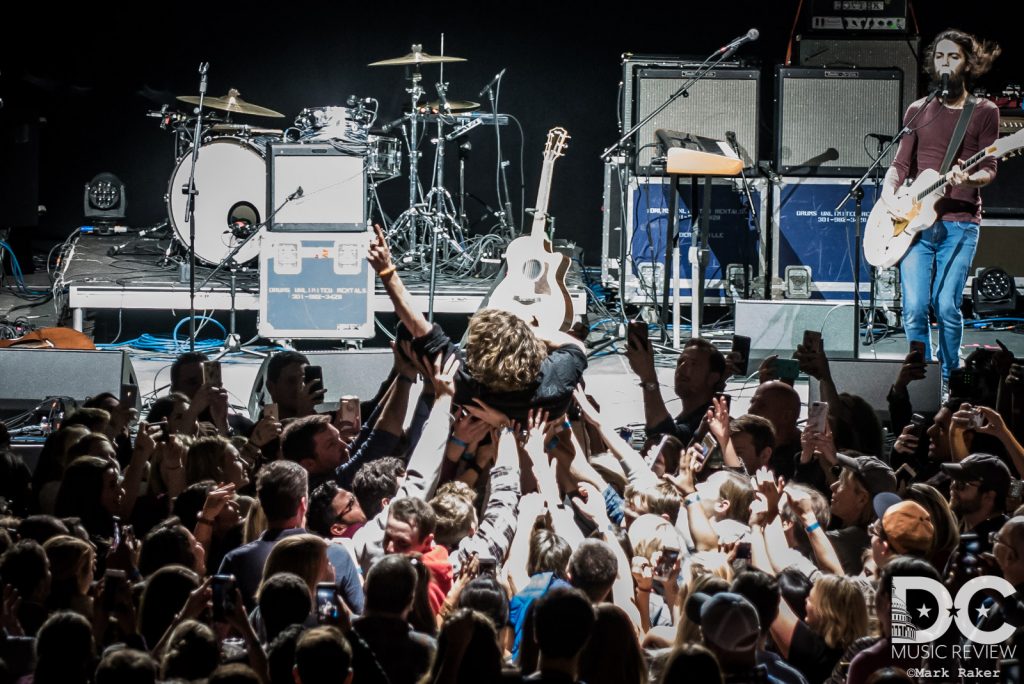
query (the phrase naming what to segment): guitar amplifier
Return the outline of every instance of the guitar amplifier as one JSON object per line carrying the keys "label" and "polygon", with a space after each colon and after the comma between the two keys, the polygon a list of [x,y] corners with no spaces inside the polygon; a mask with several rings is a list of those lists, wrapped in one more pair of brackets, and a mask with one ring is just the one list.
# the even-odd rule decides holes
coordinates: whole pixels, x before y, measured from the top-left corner
{"label": "guitar amplifier", "polygon": [[[902,92],[902,71],[897,69],[806,68],[777,67],[775,160],[780,174],[818,176],[860,176],[869,167],[876,152],[876,143],[866,137],[870,134],[891,136],[900,129],[903,111]],[[896,152],[894,147],[881,165],[883,170],[890,164]]]}
{"label": "guitar amplifier", "polygon": [[[635,170],[638,175],[659,175],[664,170],[651,162],[658,154],[655,130],[668,129],[725,141],[727,131],[734,132],[746,167],[752,168],[758,159],[760,70],[744,68],[734,65],[714,68],[689,89],[689,97],[680,97],[637,132],[637,165]],[[623,62],[623,130],[627,130],[654,111],[695,74],[698,64],[680,59],[631,56]]]}

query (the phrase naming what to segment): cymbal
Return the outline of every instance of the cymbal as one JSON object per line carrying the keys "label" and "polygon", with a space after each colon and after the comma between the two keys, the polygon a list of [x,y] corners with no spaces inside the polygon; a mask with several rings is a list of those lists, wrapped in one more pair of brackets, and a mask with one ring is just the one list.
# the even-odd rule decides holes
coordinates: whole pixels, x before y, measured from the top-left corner
{"label": "cymbal", "polygon": [[250,126],[246,124],[224,123],[216,123],[210,127],[210,131],[218,133],[231,133],[245,135],[268,136],[283,135],[282,129],[274,129]]}
{"label": "cymbal", "polygon": [[[203,101],[204,106],[224,111],[241,114],[277,118],[284,118],[285,115],[276,111],[246,102],[241,98],[238,90],[230,89],[227,95],[220,97],[206,97]],[[178,96],[177,100],[192,104],[199,104],[199,96]]]}
{"label": "cymbal", "polygon": [[[454,112],[467,112],[479,109],[480,103],[469,101],[465,101],[448,99],[449,111]],[[440,112],[443,107],[439,99],[431,102],[427,103],[426,108],[432,111]]]}
{"label": "cymbal", "polygon": [[459,62],[463,62],[468,61],[464,58],[454,57],[445,55],[443,56],[437,56],[424,53],[420,45],[412,45],[413,51],[404,56],[370,63],[369,66],[401,66],[442,63]]}

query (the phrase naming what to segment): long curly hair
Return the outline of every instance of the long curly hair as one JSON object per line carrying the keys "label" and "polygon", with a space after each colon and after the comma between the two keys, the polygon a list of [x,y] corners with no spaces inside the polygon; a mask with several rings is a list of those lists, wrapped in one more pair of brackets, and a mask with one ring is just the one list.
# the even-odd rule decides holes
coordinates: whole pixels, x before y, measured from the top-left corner
{"label": "long curly hair", "polygon": [[932,80],[938,80],[938,75],[935,71],[934,62],[934,54],[938,43],[944,40],[949,40],[960,46],[964,53],[965,59],[964,77],[968,87],[977,79],[989,71],[994,61],[1001,53],[1001,47],[993,41],[983,40],[960,30],[950,28],[940,32],[928,46],[922,58],[922,63],[927,74]]}
{"label": "long curly hair", "polygon": [[476,380],[495,391],[514,391],[524,389],[536,380],[542,363],[547,356],[547,349],[544,343],[537,338],[528,324],[513,314],[495,309],[483,309],[472,316],[467,330],[466,351],[467,368]]}

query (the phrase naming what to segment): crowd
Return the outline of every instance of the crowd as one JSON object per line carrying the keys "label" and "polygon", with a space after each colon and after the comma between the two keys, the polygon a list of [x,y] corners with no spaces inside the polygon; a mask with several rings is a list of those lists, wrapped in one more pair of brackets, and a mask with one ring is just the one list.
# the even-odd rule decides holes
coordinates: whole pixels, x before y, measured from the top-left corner
{"label": "crowd", "polygon": [[[828,416],[801,429],[801,401],[794,387],[775,378],[773,358],[765,361],[747,415],[732,415],[724,388],[734,361],[703,339],[689,340],[677,360],[673,389],[683,407],[676,417],[666,409],[651,347],[641,334],[631,333],[627,357],[643,396],[647,438],[639,450],[587,393],[585,346],[565,333],[542,334],[514,316],[488,309],[473,316],[461,347],[412,308],[381,236],[368,257],[392,298],[400,323],[392,370],[375,397],[363,399],[358,421],[315,410],[325,394],[320,380],[305,381],[306,356],[292,351],[277,353],[268,364],[267,388],[274,406],[253,422],[229,412],[226,390],[203,380],[203,354],[182,354],[172,365],[170,393],[152,403],[142,421],[112,393],[93,397],[49,436],[33,473],[8,449],[0,457],[2,624],[0,683],[206,682],[224,684],[575,682],[629,684],[648,682],[821,682],[998,681],[1007,663],[987,662],[988,676],[974,679],[959,669],[981,665],[894,647],[894,578],[943,584],[951,594],[980,575],[999,576],[1024,592],[1024,517],[1020,505],[1022,368],[1008,352],[977,352],[950,379],[950,397],[934,416],[914,413],[907,386],[937,368],[912,350],[892,384],[887,407],[875,407],[835,386],[821,346],[797,347],[800,369],[819,380]],[[981,629],[1024,624],[1024,595],[978,594]],[[961,646],[968,637],[952,625],[935,642]],[[895,441],[886,440],[876,409],[887,408]]]}

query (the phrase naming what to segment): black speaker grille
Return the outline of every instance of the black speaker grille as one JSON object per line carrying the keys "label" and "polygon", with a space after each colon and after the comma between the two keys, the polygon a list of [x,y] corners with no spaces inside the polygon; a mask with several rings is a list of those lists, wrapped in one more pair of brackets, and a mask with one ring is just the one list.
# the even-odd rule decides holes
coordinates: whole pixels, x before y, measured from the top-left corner
{"label": "black speaker grille", "polygon": [[[655,130],[668,129],[721,140],[725,140],[727,130],[735,132],[746,166],[752,166],[757,157],[758,133],[759,71],[744,69],[715,69],[689,89],[690,97],[681,97],[641,128],[638,134],[638,147],[646,146],[637,155],[638,173],[644,175],[658,171],[651,168],[651,161],[657,154]],[[693,75],[693,71],[676,69],[642,69],[637,72],[636,98],[633,121],[640,121],[664,102]]]}
{"label": "black speaker grille", "polygon": [[[902,116],[901,73],[899,69],[842,69],[780,68],[777,81],[778,93],[777,107],[776,160],[780,173],[791,175],[856,175],[864,172],[873,160],[868,152],[877,153],[877,142],[864,139],[867,134],[891,135],[897,132]],[[894,149],[884,160],[882,168],[887,167],[894,155]]]}

